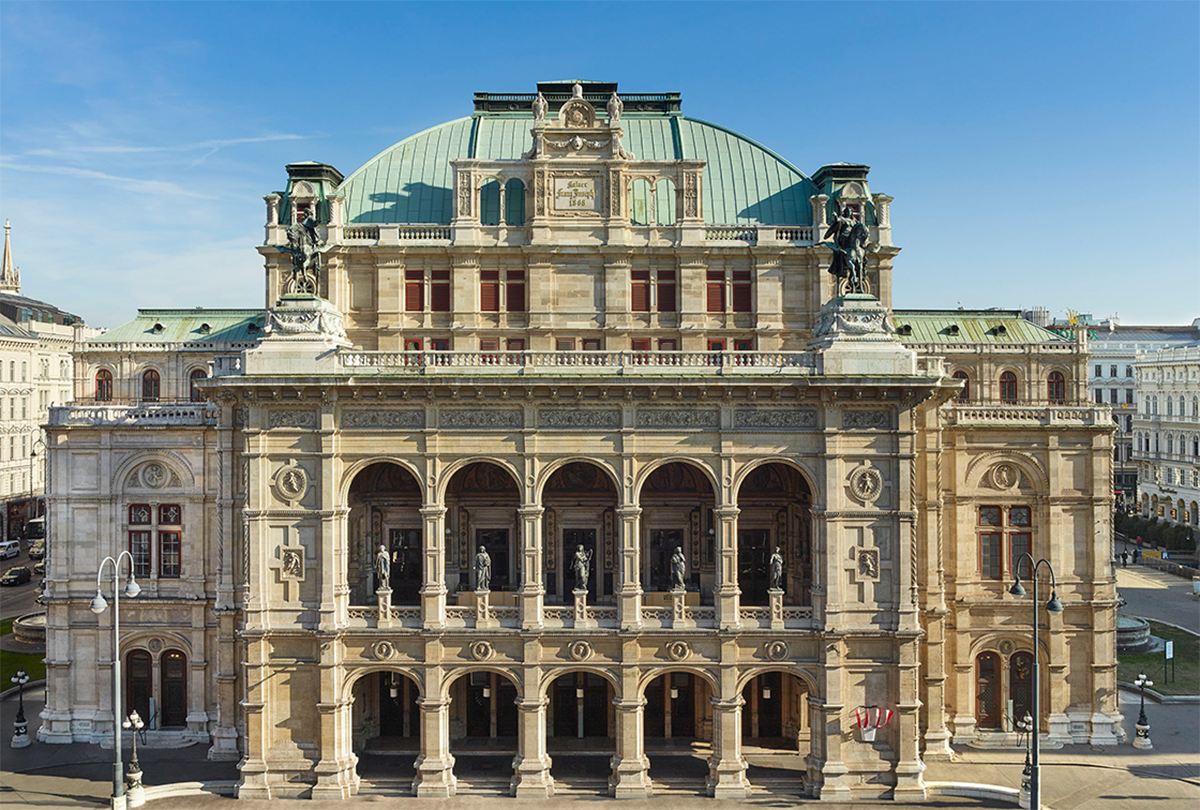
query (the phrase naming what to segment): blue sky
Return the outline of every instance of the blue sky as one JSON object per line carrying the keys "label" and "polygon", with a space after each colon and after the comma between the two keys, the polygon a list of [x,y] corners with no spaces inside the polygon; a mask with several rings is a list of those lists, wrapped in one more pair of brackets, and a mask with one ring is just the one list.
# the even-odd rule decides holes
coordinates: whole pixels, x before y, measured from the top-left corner
{"label": "blue sky", "polygon": [[262,306],[263,195],[284,187],[286,163],[307,159],[330,163],[347,175],[396,140],[470,112],[473,91],[530,92],[537,81],[576,77],[615,81],[627,92],[681,91],[684,113],[729,127],[763,143],[809,174],[828,162],[869,163],[872,190],[891,194],[896,259],[895,307],[1044,307],[1120,316],[1124,323],[1185,323],[1200,315],[1200,7],[1198,3],[515,3],[51,3],[5,1],[0,6],[0,217],[11,218],[13,249],[27,295],[56,303],[94,325],[117,326],[141,307]]}

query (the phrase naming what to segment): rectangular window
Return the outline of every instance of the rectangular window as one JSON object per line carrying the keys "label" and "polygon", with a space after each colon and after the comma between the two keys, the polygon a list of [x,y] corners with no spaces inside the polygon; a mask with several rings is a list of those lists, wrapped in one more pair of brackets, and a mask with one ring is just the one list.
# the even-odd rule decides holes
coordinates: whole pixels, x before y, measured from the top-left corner
{"label": "rectangular window", "polygon": [[499,271],[491,271],[481,271],[481,285],[480,310],[486,312],[500,312],[500,294]]}
{"label": "rectangular window", "polygon": [[676,339],[659,339],[658,344],[658,351],[678,351],[678,343]]}
{"label": "rectangular window", "polygon": [[158,535],[159,539],[159,578],[180,578],[180,566],[181,548],[180,533],[176,531],[160,531]]}
{"label": "rectangular window", "polygon": [[651,286],[649,270],[634,270],[631,274],[631,312],[649,312],[651,308]]}
{"label": "rectangular window", "polygon": [[1125,391],[1125,403],[1130,405],[1134,405],[1134,389],[1128,388]]}
{"label": "rectangular window", "polygon": [[430,310],[434,312],[449,312],[451,308],[450,270],[435,270],[431,272],[430,297]]}
{"label": "rectangular window", "polygon": [[1103,394],[1103,390],[1099,389],[1095,389],[1095,402],[1099,404],[1103,404],[1104,400]]}
{"label": "rectangular window", "polygon": [[980,525],[993,526],[997,526],[1001,525],[1001,519],[1002,511],[1000,507],[986,506],[979,509],[979,521]]}
{"label": "rectangular window", "polygon": [[597,338],[586,338],[581,341],[581,347],[583,351],[599,351],[601,348],[601,341]]}
{"label": "rectangular window", "polygon": [[1118,376],[1117,371],[1118,367],[1115,365],[1110,365],[1110,377],[1115,378]]}
{"label": "rectangular window", "polygon": [[1118,404],[1118,389],[1110,389],[1110,403],[1116,405],[1114,404]]}
{"label": "rectangular window", "polygon": [[510,270],[507,274],[507,302],[506,311],[511,312],[525,312],[527,308],[525,277],[525,270]]}
{"label": "rectangular window", "polygon": [[708,271],[706,289],[706,311],[712,313],[724,313],[726,308],[725,303],[725,280],[723,271]]}
{"label": "rectangular window", "polygon": [[176,526],[181,525],[181,507],[177,504],[161,504],[158,509],[160,525]]}
{"label": "rectangular window", "polygon": [[151,507],[147,504],[131,504],[129,507],[129,518],[128,522],[132,525],[151,525],[152,512]]}
{"label": "rectangular window", "polygon": [[651,350],[651,340],[648,338],[633,338],[631,341],[631,348],[635,355],[632,361],[635,364],[647,364],[651,362],[648,355]]}
{"label": "rectangular window", "polygon": [[751,275],[750,271],[734,271],[732,274],[733,278],[732,291],[732,308],[734,312],[752,312],[752,294]]}
{"label": "rectangular window", "polygon": [[575,345],[574,338],[556,338],[555,345],[556,351],[574,351]]}
{"label": "rectangular window", "polygon": [[1125,377],[1133,377],[1133,365],[1125,365]]}
{"label": "rectangular window", "polygon": [[1031,526],[1031,507],[1019,506],[1021,507],[1011,507],[1009,510],[1009,525],[1014,526],[1027,527]]}
{"label": "rectangular window", "polygon": [[1102,365],[1095,365],[1094,370],[1094,376],[1098,378],[1102,377]]}
{"label": "rectangular window", "polygon": [[997,533],[986,533],[980,535],[980,568],[982,577],[988,579],[1000,579],[1002,570],[1000,557],[1001,551],[1001,535]]}
{"label": "rectangular window", "polygon": [[405,312],[424,312],[424,272],[420,270],[406,270],[405,275],[405,288],[404,292],[405,304]]}
{"label": "rectangular window", "polygon": [[1018,562],[1021,558],[1021,554],[1031,554],[1031,535],[1027,533],[1019,533],[1010,535],[1010,543],[1009,554],[1010,566],[1009,564],[1010,573],[1014,578],[1017,576]]}
{"label": "rectangular window", "polygon": [[449,348],[450,344],[448,339],[432,339],[430,343],[432,351],[441,352],[445,352],[450,350]]}
{"label": "rectangular window", "polygon": [[130,531],[129,536],[129,550],[133,560],[133,576],[140,578],[149,578],[151,569],[150,553],[151,531]]}
{"label": "rectangular window", "polygon": [[676,285],[676,270],[660,270],[657,274],[657,308],[659,312],[677,312]]}

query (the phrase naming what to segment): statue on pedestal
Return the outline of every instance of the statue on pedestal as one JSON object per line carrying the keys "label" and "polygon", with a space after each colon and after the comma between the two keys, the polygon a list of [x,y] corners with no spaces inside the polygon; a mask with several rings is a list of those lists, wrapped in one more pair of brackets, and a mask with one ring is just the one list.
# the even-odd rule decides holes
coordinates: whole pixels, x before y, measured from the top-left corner
{"label": "statue on pedestal", "polygon": [[534,114],[534,120],[535,126],[542,125],[545,123],[546,115],[548,111],[548,102],[540,91],[532,103],[532,110]]}
{"label": "statue on pedestal", "polygon": [[318,290],[320,244],[316,230],[317,222],[312,216],[311,212],[307,212],[303,221],[298,220],[292,223],[287,232],[288,245],[278,249],[292,256],[292,272],[285,291],[289,294],[302,294],[316,295]]}
{"label": "statue on pedestal", "polygon": [[846,294],[862,294],[868,292],[865,272],[868,247],[868,231],[866,227],[851,210],[838,205],[823,238],[828,241],[821,243],[835,252],[829,272],[840,280]]}
{"label": "statue on pedestal", "polygon": [[614,90],[607,104],[606,108],[609,118],[609,124],[614,127],[618,125],[623,111],[623,103]]}
{"label": "statue on pedestal", "polygon": [[575,580],[575,590],[587,591],[588,587],[590,564],[592,557],[592,552],[585,550],[582,545],[578,545],[573,560],[573,569]]}
{"label": "statue on pedestal", "polygon": [[671,590],[686,590],[686,559],[680,546],[677,546],[673,554],[670,562],[671,568]]}
{"label": "statue on pedestal", "polygon": [[376,584],[376,591],[389,589],[390,585],[390,559],[386,546],[381,543],[375,558]]}
{"label": "statue on pedestal", "polygon": [[491,560],[484,546],[480,545],[475,557],[476,591],[489,591],[492,568]]}
{"label": "statue on pedestal", "polygon": [[773,589],[782,590],[783,586],[783,558],[780,552],[780,548],[776,546],[769,560],[770,582],[769,588]]}

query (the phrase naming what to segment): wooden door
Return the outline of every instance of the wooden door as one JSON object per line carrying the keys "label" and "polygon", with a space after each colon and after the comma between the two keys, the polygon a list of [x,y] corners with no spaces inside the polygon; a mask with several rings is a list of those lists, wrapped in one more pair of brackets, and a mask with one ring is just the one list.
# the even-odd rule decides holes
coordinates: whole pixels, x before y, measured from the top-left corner
{"label": "wooden door", "polygon": [[126,662],[126,712],[136,710],[145,723],[149,724],[151,718],[150,703],[152,692],[152,663],[150,654],[143,650],[135,650],[128,654]]}
{"label": "wooden door", "polygon": [[161,713],[162,717],[161,728],[186,726],[187,706],[186,679],[187,661],[186,656],[179,650],[169,650],[163,654],[161,661]]}
{"label": "wooden door", "polygon": [[979,729],[998,729],[1000,725],[1000,665],[998,653],[986,652],[979,655],[976,660],[977,667],[976,696],[976,724]]}

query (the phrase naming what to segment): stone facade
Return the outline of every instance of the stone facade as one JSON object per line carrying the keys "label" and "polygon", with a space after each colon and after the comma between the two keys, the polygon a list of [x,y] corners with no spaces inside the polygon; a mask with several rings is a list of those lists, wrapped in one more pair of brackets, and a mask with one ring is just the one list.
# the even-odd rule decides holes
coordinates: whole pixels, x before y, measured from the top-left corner
{"label": "stone facade", "polygon": [[[355,186],[381,167],[373,163],[348,178],[322,164],[292,164],[287,191],[267,196],[267,336],[200,385],[212,406],[170,416],[77,404],[52,418],[55,523],[73,538],[49,575],[47,742],[99,738],[110,728],[108,619],[87,612],[99,559],[134,543],[144,550],[143,596],[123,604],[121,657],[140,673],[129,700],[157,699],[168,733],[211,741],[213,758],[240,758],[242,797],[346,798],[361,789],[357,753],[389,739],[414,746],[419,797],[455,793],[455,749],[481,737],[514,754],[510,790],[519,797],[553,796],[552,762],[565,738],[604,741],[612,753],[609,793],[620,798],[650,796],[649,762],[671,741],[692,741],[709,751],[707,792],[721,798],[748,795],[743,739],[804,753],[806,793],[824,799],[924,797],[922,757],[946,756],[950,739],[1015,745],[1006,696],[1021,704],[1031,605],[1006,593],[1013,549],[1051,557],[1066,610],[1045,632],[1047,730],[1055,741],[1116,742],[1115,588],[1108,556],[1112,415],[1086,400],[1086,344],[1008,325],[1014,339],[950,345],[908,338],[890,315],[892,248],[886,195],[869,193],[866,167],[843,163],[817,171],[805,209],[751,223],[712,221],[714,166],[698,158],[635,157],[628,138],[654,116],[684,131],[674,94],[615,97],[616,86],[543,86],[538,97],[476,95],[478,128],[516,118],[529,135],[517,157],[448,157],[449,221],[363,223]],[[871,230],[870,295],[839,295],[820,236],[831,199],[851,207]],[[324,269],[319,297],[296,294],[286,230],[309,213],[318,219]],[[873,735],[855,725],[871,706],[895,712]],[[119,373],[133,386],[140,363],[134,350]],[[975,395],[962,403],[961,368],[973,375]],[[1009,374],[1020,376],[1021,402],[1008,399]],[[527,121],[511,114],[514,97],[532,108]]]}
{"label": "stone facade", "polygon": [[1139,469],[1138,499],[1141,514],[1148,518],[1156,517],[1173,523],[1200,526],[1200,401],[1200,344],[1190,344],[1141,354],[1135,367],[1142,397],[1142,407],[1134,418],[1134,457]]}

